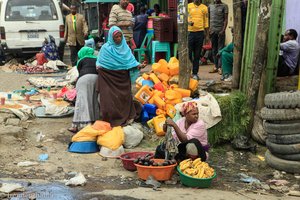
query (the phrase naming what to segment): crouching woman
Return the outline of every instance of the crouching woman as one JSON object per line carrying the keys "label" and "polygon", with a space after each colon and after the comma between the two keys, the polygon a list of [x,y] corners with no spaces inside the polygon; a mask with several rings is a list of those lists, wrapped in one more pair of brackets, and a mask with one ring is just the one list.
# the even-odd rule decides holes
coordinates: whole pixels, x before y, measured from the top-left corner
{"label": "crouching woman", "polygon": [[[189,102],[184,104],[182,108],[182,112],[183,118],[179,119],[176,123],[171,119],[167,119],[164,128],[166,132],[167,126],[172,127],[172,134],[175,141],[178,149],[178,153],[174,158],[179,162],[189,158],[193,159],[200,158],[203,162],[207,159],[209,147],[207,137],[207,132],[205,124],[202,120],[198,119],[199,113],[197,105],[195,102]],[[155,158],[166,158],[164,153],[165,149],[165,145],[163,144],[158,146],[155,153]]]}

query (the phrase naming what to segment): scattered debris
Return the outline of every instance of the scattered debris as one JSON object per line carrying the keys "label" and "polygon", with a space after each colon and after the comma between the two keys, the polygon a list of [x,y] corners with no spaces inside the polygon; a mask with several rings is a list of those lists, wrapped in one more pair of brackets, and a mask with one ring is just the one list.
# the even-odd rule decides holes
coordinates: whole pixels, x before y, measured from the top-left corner
{"label": "scattered debris", "polygon": [[213,85],[217,83],[216,82],[215,80],[210,80],[206,82],[206,86],[208,87]]}
{"label": "scattered debris", "polygon": [[285,180],[278,180],[272,179],[274,180],[269,180],[268,183],[271,184],[278,186],[280,186],[287,185],[289,182]]}
{"label": "scattered debris", "polygon": [[21,192],[25,191],[25,189],[21,184],[15,183],[2,183],[2,186],[0,188],[0,192],[6,193],[17,192]]}
{"label": "scattered debris", "polygon": [[257,179],[247,175],[243,173],[242,173],[237,174],[241,177],[240,180],[245,183],[251,183],[255,182],[259,183],[261,182]]}
{"label": "scattered debris", "polygon": [[39,157],[39,161],[44,161],[48,160],[49,156],[48,154],[40,154]]}
{"label": "scattered debris", "polygon": [[262,161],[265,161],[265,157],[263,156],[257,155],[257,158]]}
{"label": "scattered debris", "polygon": [[238,135],[231,143],[233,148],[237,150],[245,150],[250,151],[255,154],[256,152],[256,148],[257,146],[253,144],[250,144],[250,138],[244,135]]}
{"label": "scattered debris", "polygon": [[300,191],[289,191],[287,194],[287,195],[292,196],[300,197]]}
{"label": "scattered debris", "polygon": [[276,169],[273,173],[273,178],[276,179],[280,179],[284,176],[278,171]]}
{"label": "scattered debris", "polygon": [[155,179],[154,177],[150,175],[147,179],[145,183],[148,185],[152,185],[154,190],[157,190],[157,188],[160,188],[161,184],[161,183],[156,180]]}
{"label": "scattered debris", "polygon": [[179,176],[175,174],[170,178],[172,179],[165,181],[165,184],[170,185],[176,185],[179,180]]}
{"label": "scattered debris", "polygon": [[87,181],[83,174],[81,172],[79,173],[74,177],[69,180],[66,181],[65,185],[68,186],[83,186],[85,185]]}
{"label": "scattered debris", "polygon": [[19,162],[17,165],[17,166],[22,167],[27,167],[36,165],[40,165],[39,164],[38,162],[26,161],[22,161],[24,162]]}
{"label": "scattered debris", "polygon": [[35,134],[37,134],[36,138],[36,142],[42,142],[42,141],[45,136],[45,135],[42,134],[44,133],[36,131]]}
{"label": "scattered debris", "polygon": [[59,173],[64,172],[64,171],[63,167],[57,167],[57,173]]}

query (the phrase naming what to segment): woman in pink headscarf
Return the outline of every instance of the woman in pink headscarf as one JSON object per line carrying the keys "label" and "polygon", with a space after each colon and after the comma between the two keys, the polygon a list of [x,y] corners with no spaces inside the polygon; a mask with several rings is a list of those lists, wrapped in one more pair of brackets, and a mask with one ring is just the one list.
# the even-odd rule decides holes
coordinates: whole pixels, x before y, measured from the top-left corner
{"label": "woman in pink headscarf", "polygon": [[[209,147],[207,137],[207,132],[205,124],[202,120],[198,119],[199,113],[198,108],[196,102],[187,102],[182,107],[181,114],[184,116],[175,123],[172,119],[167,119],[164,128],[166,132],[166,126],[169,126],[173,128],[172,133],[177,145],[178,149],[178,153],[176,156],[176,160],[183,160],[189,158],[194,159],[200,157],[203,162],[207,159],[207,154]],[[164,158],[164,147],[161,145],[157,147],[155,157],[158,158]]]}

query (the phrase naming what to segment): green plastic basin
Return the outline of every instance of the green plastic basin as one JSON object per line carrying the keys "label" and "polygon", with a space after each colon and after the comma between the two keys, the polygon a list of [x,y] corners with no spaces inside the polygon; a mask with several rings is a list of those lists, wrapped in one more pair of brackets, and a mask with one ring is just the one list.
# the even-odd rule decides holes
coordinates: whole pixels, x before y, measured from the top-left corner
{"label": "green plastic basin", "polygon": [[216,171],[213,176],[209,178],[194,178],[185,174],[180,170],[179,165],[177,167],[177,171],[179,172],[180,180],[182,184],[189,187],[206,188],[210,187],[213,179],[216,178]]}

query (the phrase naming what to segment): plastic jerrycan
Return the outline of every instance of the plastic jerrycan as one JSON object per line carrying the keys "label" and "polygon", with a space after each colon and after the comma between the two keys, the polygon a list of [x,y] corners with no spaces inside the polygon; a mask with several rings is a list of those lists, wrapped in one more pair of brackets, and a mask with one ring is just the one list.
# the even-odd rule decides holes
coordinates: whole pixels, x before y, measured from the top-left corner
{"label": "plastic jerrycan", "polygon": [[160,109],[165,110],[165,105],[166,105],[164,101],[158,96],[154,96],[154,104]]}
{"label": "plastic jerrycan", "polygon": [[161,109],[157,109],[156,111],[156,115],[159,116],[160,115],[164,115],[165,117],[166,113],[165,111]]}
{"label": "plastic jerrycan", "polygon": [[150,79],[155,83],[153,84],[161,83],[161,82],[154,73],[152,73],[150,75]]}
{"label": "plastic jerrycan", "polygon": [[147,103],[149,99],[150,99],[153,94],[153,90],[147,85],[145,85],[136,93],[135,97],[139,102],[143,104]]}
{"label": "plastic jerrycan", "polygon": [[156,133],[156,135],[160,136],[164,136],[165,134],[165,133],[163,129],[163,125],[164,125],[166,120],[165,116],[161,115],[157,116],[153,118],[153,122]]}
{"label": "plastic jerrycan", "polygon": [[163,83],[164,81],[167,82],[168,81],[170,77],[166,74],[164,73],[160,73],[158,76],[158,77]]}
{"label": "plastic jerrycan", "polygon": [[194,79],[190,79],[189,84],[189,89],[192,89],[190,90],[195,91],[197,89],[198,85],[198,81]]}
{"label": "plastic jerrycan", "polygon": [[181,93],[182,97],[190,97],[191,93],[191,91],[186,89],[178,88],[174,88],[174,90],[180,93]]}
{"label": "plastic jerrycan", "polygon": [[171,104],[166,104],[166,113],[170,118],[174,118],[175,114],[176,116],[176,111],[175,107]]}

